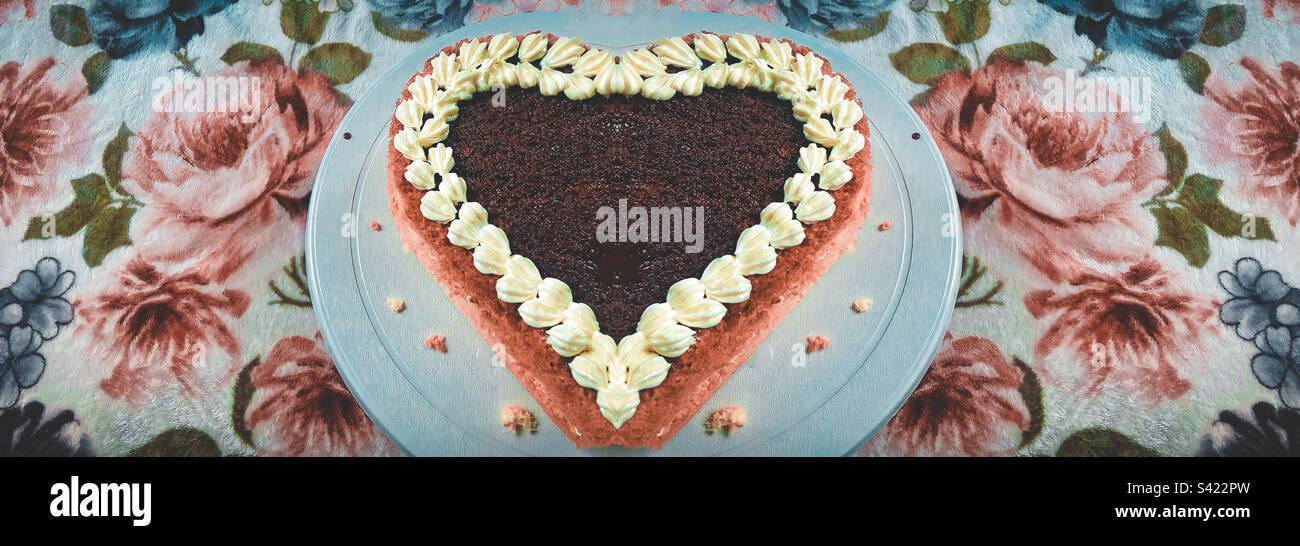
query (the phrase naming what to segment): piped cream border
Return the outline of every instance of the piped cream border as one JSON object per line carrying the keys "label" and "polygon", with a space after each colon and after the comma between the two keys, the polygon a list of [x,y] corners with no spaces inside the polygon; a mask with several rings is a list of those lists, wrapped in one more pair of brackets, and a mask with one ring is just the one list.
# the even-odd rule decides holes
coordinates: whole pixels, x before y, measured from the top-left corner
{"label": "piped cream border", "polygon": [[[845,98],[850,86],[838,76],[822,74],[823,60],[811,53],[794,55],[788,42],[773,40],[761,43],[752,35],[695,34],[694,48],[681,38],[661,38],[650,50],[637,49],[619,58],[570,38],[558,38],[552,45],[545,34],[535,33],[519,38],[506,33],[463,42],[456,53],[441,53],[429,61],[431,74],[419,76],[407,86],[412,98],[399,103],[395,116],[404,128],[393,138],[393,146],[412,162],[403,174],[408,182],[425,192],[419,205],[425,218],[448,225],[449,241],[472,251],[475,267],[483,274],[498,276],[495,289],[500,300],[519,304],[519,313],[527,325],[546,330],[548,344],[561,356],[572,357],[569,370],[580,385],[596,390],[600,411],[617,429],[633,416],[639,403],[639,391],[660,385],[671,367],[666,358],[681,356],[694,342],[695,330],[716,326],[726,314],[725,304],[747,301],[752,286],[747,276],[766,274],[774,268],[778,250],[801,244],[805,237],[803,225],[830,219],[836,208],[830,193],[850,181],[853,173],[846,162],[865,146],[865,137],[853,128],[864,116],[859,102]],[[784,181],[784,201],[767,205],[761,213],[760,223],[741,232],[734,254],[714,259],[699,278],[682,279],[670,287],[665,302],[649,305],[639,320],[636,332],[616,342],[601,331],[593,311],[585,304],[573,301],[571,290],[562,280],[542,277],[532,260],[511,252],[507,235],[489,222],[486,210],[477,202],[467,202],[466,181],[455,174],[452,149],[442,143],[458,113],[457,102],[497,87],[535,88],[548,97],[563,94],[574,101],[609,95],[640,95],[653,100],[667,100],[678,94],[699,96],[706,87],[758,88],[790,102],[810,144],[799,150],[798,173]]]}

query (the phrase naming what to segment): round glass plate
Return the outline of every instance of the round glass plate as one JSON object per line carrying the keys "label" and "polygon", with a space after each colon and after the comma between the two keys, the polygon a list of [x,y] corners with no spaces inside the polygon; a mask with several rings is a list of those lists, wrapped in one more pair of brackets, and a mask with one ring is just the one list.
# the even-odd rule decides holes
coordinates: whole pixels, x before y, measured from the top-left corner
{"label": "round glass plate", "polygon": [[[899,409],[926,370],[951,317],[960,269],[960,225],[952,183],[935,145],[915,113],[867,69],[820,39],[760,20],[710,13],[667,12],[618,18],[576,13],[535,13],[495,18],[428,41],[396,65],[347,114],[332,140],[318,173],[309,211],[306,241],[309,280],[320,328],[342,377],[362,407],[397,446],[412,455],[843,455],[853,452]],[[411,254],[404,253],[391,219],[385,186],[388,122],[403,85],[429,57],[458,40],[501,32],[526,33],[534,29],[572,37],[616,54],[669,37],[705,30],[785,38],[813,48],[856,87],[871,125],[870,141],[874,170],[871,209],[854,248],[835,263],[742,367],[662,450],[576,449],[549,420]],[[751,421],[738,435],[705,434],[702,423],[711,411],[730,403],[746,407]],[[536,434],[508,435],[498,421],[498,409],[514,403],[536,412],[542,424]],[[805,355],[803,341],[815,333],[832,341],[828,349]],[[432,333],[447,335],[448,354],[431,351],[421,344]],[[851,301],[870,297],[875,303],[863,314],[850,311]],[[385,303],[390,297],[406,301],[406,312],[393,314]],[[372,220],[391,228],[376,232],[364,228]],[[887,232],[876,230],[886,220],[894,226]]]}

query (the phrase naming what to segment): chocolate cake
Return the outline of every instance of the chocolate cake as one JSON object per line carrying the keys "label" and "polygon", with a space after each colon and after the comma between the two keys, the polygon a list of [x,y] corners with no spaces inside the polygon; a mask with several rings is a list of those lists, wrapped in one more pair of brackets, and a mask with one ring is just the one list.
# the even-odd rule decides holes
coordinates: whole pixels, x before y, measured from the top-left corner
{"label": "chocolate cake", "polygon": [[854,240],[866,214],[871,190],[867,124],[854,89],[808,48],[760,37],[703,33],[661,40],[649,48],[615,56],[551,34],[531,33],[524,36],[499,35],[463,41],[442,51],[411,79],[398,102],[390,131],[388,194],[399,235],[488,344],[505,346],[505,364],[553,421],[578,447],[618,445],[659,448],[690,420]]}

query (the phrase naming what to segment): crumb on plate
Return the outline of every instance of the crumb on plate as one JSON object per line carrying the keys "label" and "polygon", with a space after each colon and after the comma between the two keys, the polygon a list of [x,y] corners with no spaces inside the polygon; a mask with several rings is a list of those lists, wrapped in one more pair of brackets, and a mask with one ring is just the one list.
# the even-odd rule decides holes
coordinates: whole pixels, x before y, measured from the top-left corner
{"label": "crumb on plate", "polygon": [[805,353],[812,353],[824,349],[830,345],[829,339],[822,335],[811,335],[807,337],[805,349]]}
{"label": "crumb on plate", "polygon": [[399,313],[404,311],[406,307],[405,301],[398,299],[394,298],[390,298],[385,301],[392,312]]}
{"label": "crumb on plate", "polygon": [[434,334],[428,337],[424,342],[425,347],[444,353],[448,352],[446,344],[446,336]]}
{"label": "crumb on plate", "polygon": [[852,302],[851,308],[854,312],[859,313],[865,312],[874,302],[869,298],[862,298]]}
{"label": "crumb on plate", "polygon": [[375,221],[369,221],[369,228],[373,231],[382,231],[382,225]]}
{"label": "crumb on plate", "polygon": [[878,225],[878,230],[882,232],[890,230],[893,224],[889,221],[885,221]]}
{"label": "crumb on plate", "polygon": [[536,433],[538,425],[538,421],[532,412],[517,405],[508,405],[501,408],[500,413],[500,421],[502,426],[506,428],[508,432],[519,434],[526,430],[531,433]]}
{"label": "crumb on plate", "polygon": [[742,407],[734,405],[729,405],[715,411],[709,416],[704,425],[707,434],[712,434],[719,431],[729,434],[735,432],[740,428],[747,424],[747,413]]}

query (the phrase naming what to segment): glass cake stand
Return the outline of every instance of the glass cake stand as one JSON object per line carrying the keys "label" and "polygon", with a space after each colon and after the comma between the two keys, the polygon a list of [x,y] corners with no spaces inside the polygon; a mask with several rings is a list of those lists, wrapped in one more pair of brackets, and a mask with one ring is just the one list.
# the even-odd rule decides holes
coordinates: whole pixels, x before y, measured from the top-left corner
{"label": "glass cake stand", "polygon": [[[839,456],[854,452],[899,409],[924,374],[948,325],[956,296],[961,254],[960,224],[953,186],[936,145],[912,109],[871,72],[823,40],[768,22],[722,14],[669,12],[616,18],[578,13],[537,13],[494,18],[427,41],[395,66],[345,115],[318,170],[305,239],[309,282],[321,331],[342,377],[361,406],[396,445],[411,455],[653,455]],[[387,130],[393,106],[408,78],[442,48],[463,39],[501,32],[521,34],[535,29],[571,37],[616,54],[668,37],[704,30],[785,38],[813,48],[856,87],[871,125],[870,141],[874,171],[871,209],[854,248],[838,261],[735,374],[663,449],[576,449],[539,408],[412,255],[404,253],[389,211],[386,189]],[[705,434],[702,424],[712,410],[731,404],[745,406],[751,422],[737,434]],[[541,421],[537,434],[509,435],[498,422],[498,409],[511,403],[533,410]],[[803,341],[813,333],[829,337],[830,348],[804,356]],[[447,335],[448,354],[425,349],[422,341],[432,333]],[[875,302],[865,313],[853,314],[850,302],[869,297]],[[392,313],[384,302],[391,297],[408,302],[404,313]],[[373,219],[388,228],[377,232],[364,228]],[[884,220],[893,223],[889,232],[876,230]]]}

